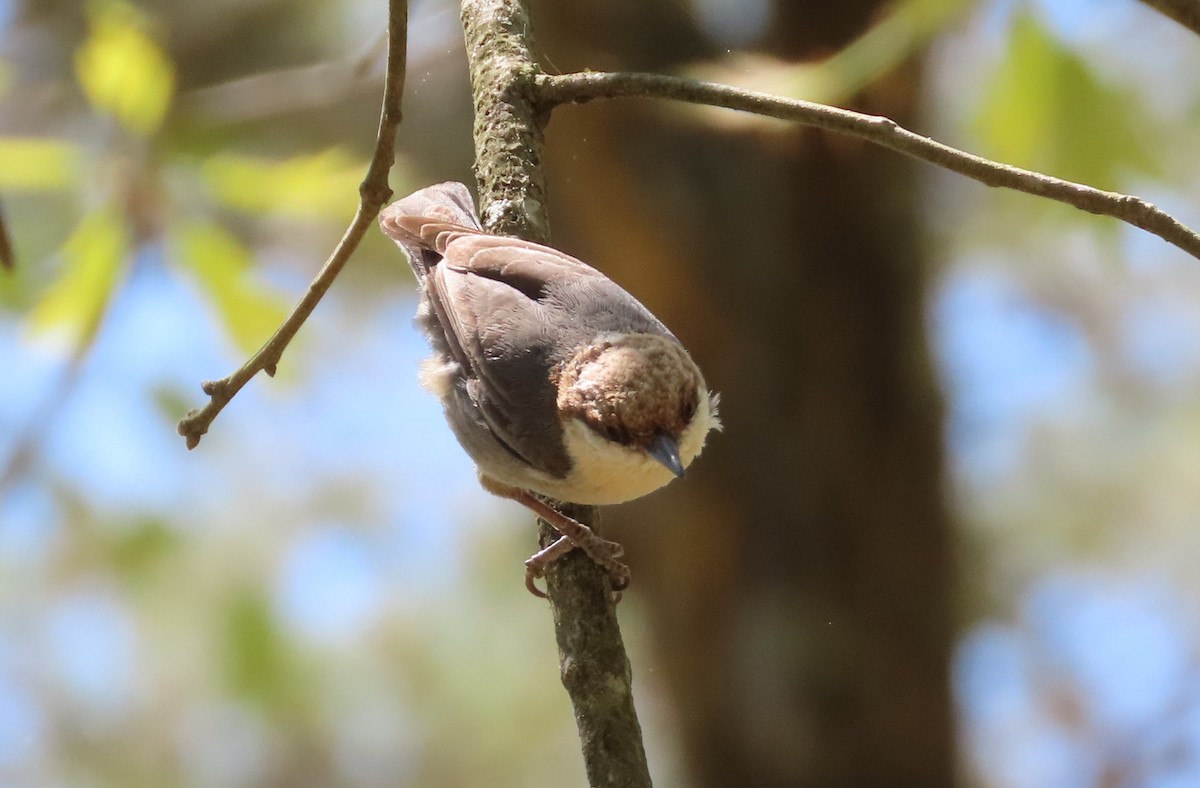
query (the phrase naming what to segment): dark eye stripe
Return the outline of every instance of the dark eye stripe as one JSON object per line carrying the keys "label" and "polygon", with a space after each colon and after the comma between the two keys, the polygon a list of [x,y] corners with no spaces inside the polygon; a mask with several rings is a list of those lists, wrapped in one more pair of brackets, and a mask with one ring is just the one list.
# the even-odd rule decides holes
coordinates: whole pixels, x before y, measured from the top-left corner
{"label": "dark eye stripe", "polygon": [[681,420],[686,423],[691,421],[697,410],[698,403],[694,400],[686,400],[681,406],[680,412]]}

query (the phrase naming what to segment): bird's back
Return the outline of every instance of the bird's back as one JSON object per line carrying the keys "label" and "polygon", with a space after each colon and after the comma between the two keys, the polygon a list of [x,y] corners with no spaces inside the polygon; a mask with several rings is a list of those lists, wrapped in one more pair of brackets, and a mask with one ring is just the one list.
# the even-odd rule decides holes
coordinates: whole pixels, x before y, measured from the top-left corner
{"label": "bird's back", "polygon": [[431,340],[441,377],[436,388],[454,432],[484,473],[510,481],[531,468],[550,477],[564,478],[573,465],[566,451],[556,405],[558,372],[578,351],[610,336],[650,333],[678,341],[639,301],[594,268],[553,248],[484,232],[476,219],[469,191],[460,183],[444,183],[425,188],[389,206],[380,216],[381,228],[406,250],[423,295],[418,320]]}

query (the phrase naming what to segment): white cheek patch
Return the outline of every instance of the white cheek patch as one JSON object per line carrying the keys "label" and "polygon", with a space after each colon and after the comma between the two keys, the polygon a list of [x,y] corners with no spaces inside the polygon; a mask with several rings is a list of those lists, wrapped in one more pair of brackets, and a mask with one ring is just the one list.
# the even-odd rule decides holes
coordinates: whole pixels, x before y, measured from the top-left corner
{"label": "white cheek patch", "polygon": [[[559,499],[584,504],[604,505],[620,503],[645,496],[674,480],[674,474],[660,463],[642,452],[621,446],[605,439],[577,419],[568,419],[563,426],[563,440],[574,464],[567,478],[559,480],[546,480],[543,491]],[[710,402],[707,391],[703,391],[696,414],[681,436],[679,441],[680,457],[685,469],[699,455],[711,430],[720,428],[720,423]]]}
{"label": "white cheek patch", "polygon": [[708,409],[708,419],[712,430],[723,431],[723,424],[719,416],[720,394],[701,390],[701,400]]}
{"label": "white cheek patch", "polygon": [[638,498],[656,490],[673,480],[674,476],[667,468],[643,453],[620,446],[604,439],[577,419],[569,419],[564,425],[564,443],[575,464],[567,478],[559,482],[562,499],[584,504],[606,505],[620,503]]}
{"label": "white cheek patch", "polygon": [[708,433],[712,430],[721,430],[722,426],[707,392],[702,390],[700,397],[698,409],[692,420],[681,436],[679,441],[680,457],[685,468],[699,455],[705,444]]}

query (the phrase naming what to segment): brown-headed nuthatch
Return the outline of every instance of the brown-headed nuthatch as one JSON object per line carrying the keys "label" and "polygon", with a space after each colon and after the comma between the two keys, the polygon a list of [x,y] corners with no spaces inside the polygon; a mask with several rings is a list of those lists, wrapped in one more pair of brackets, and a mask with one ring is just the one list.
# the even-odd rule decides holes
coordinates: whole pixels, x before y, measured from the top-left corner
{"label": "brown-headed nuthatch", "polygon": [[680,476],[702,449],[709,431],[719,427],[716,397],[709,392],[699,369],[673,334],[636,299],[597,270],[551,247],[483,232],[470,194],[464,184],[449,182],[427,187],[386,207],[379,218],[383,231],[405,250],[420,287],[418,322],[430,339],[434,355],[421,366],[422,385],[439,397],[451,428],[476,465],[482,485],[492,493],[518,501],[556,528],[563,537],[526,561],[529,590],[541,596],[533,582],[559,556],[577,546],[608,571],[617,590],[628,584],[629,569],[618,560],[623,549],[549,506],[542,498],[588,505],[616,504],[644,496]]}

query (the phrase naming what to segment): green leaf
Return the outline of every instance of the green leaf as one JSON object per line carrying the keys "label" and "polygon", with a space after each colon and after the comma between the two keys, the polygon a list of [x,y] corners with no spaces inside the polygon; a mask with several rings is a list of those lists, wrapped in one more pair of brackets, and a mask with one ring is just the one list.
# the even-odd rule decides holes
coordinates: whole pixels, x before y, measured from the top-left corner
{"label": "green leaf", "polygon": [[928,44],[929,40],[943,31],[956,18],[972,8],[966,0],[904,0],[891,5],[883,16],[862,35],[825,60],[813,63],[789,64],[795,82],[782,88],[783,94],[828,103],[843,102],[894,70]]}
{"label": "green leaf", "polygon": [[76,144],[53,140],[29,138],[0,138],[0,190],[60,190],[73,183],[81,170],[80,149]]}
{"label": "green leaf", "polygon": [[158,565],[179,546],[180,541],[173,530],[165,523],[157,520],[145,520],[135,523],[132,527],[116,530],[109,545],[111,566],[124,578],[136,582],[145,580],[154,567]]}
{"label": "green leaf", "polygon": [[94,0],[89,3],[90,34],[75,55],[77,77],[89,101],[99,112],[110,115],[131,132],[148,136],[159,128],[169,106],[174,88],[174,68],[169,58],[146,33],[147,19],[131,6],[118,0]]}
{"label": "green leaf", "polygon": [[268,601],[262,593],[255,589],[245,589],[235,593],[225,614],[225,673],[228,684],[236,694],[269,707],[278,705],[286,701],[294,672],[288,657],[289,649],[273,615]]}
{"label": "green leaf", "polygon": [[1053,37],[1032,13],[1022,12],[1014,19],[1007,56],[998,68],[974,123],[988,155],[1001,161],[1106,188],[1116,188],[1121,175],[1136,171],[1157,176],[1159,169],[1149,152],[1145,130],[1136,127],[1137,103],[1133,97],[1100,83],[1085,61]]}
{"label": "green leaf", "polygon": [[354,211],[358,201],[358,188],[366,169],[365,163],[351,158],[338,148],[312,155],[295,157],[283,160],[273,160],[225,154],[212,157],[203,166],[202,173],[218,200],[230,207],[251,214],[273,214],[303,218],[342,218]]}
{"label": "green leaf", "polygon": [[224,321],[225,326],[238,346],[246,352],[253,352],[266,340],[288,313],[284,302],[257,282],[252,275],[252,256],[249,250],[233,235],[218,225],[204,222],[188,222],[179,227],[173,238],[179,259],[192,271]]}
{"label": "green leaf", "polygon": [[107,207],[86,216],[64,244],[60,253],[64,263],[61,273],[30,312],[29,323],[32,330],[63,335],[74,347],[92,339],[114,290],[128,253],[129,238],[122,218],[116,210]]}

